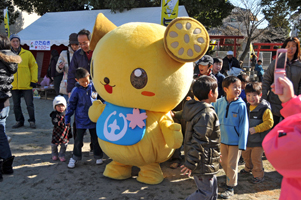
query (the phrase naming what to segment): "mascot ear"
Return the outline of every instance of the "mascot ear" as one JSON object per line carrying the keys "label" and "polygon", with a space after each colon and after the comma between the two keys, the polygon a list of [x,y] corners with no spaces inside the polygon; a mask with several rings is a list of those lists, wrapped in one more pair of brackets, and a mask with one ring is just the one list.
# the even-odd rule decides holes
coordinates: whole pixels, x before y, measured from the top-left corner
{"label": "mascot ear", "polygon": [[116,28],[117,26],[115,25],[101,13],[100,12],[97,16],[93,30],[91,39],[90,44],[90,50],[94,50],[96,46],[96,45],[101,38],[107,33]]}
{"label": "mascot ear", "polygon": [[186,17],[180,17],[173,20],[167,27],[164,36],[164,46],[166,51],[170,57],[177,61],[182,63],[187,62],[192,62],[197,60],[203,56],[207,51],[209,47],[209,35],[207,31],[203,25],[198,21],[192,18]]}

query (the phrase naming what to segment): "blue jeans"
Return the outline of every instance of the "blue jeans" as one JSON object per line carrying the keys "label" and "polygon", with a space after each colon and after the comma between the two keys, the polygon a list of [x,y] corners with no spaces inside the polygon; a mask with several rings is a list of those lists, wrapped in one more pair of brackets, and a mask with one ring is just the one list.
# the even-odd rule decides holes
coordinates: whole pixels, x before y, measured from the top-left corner
{"label": "blue jeans", "polygon": [[6,122],[6,118],[7,118],[9,114],[10,108],[8,105],[7,107],[5,107],[1,110],[0,115],[0,125],[3,125],[4,129],[4,133],[5,132]]}
{"label": "blue jeans", "polygon": [[24,97],[25,102],[27,107],[27,109],[29,116],[29,122],[35,122],[34,106],[33,101],[33,92],[30,88],[30,90],[12,90],[13,103],[14,105],[15,120],[24,124],[24,117],[22,113],[21,104],[21,97]]}
{"label": "blue jeans", "polygon": [[7,138],[5,134],[4,127],[1,123],[0,126],[0,158],[5,159],[3,160],[10,158],[12,156],[9,144]]}

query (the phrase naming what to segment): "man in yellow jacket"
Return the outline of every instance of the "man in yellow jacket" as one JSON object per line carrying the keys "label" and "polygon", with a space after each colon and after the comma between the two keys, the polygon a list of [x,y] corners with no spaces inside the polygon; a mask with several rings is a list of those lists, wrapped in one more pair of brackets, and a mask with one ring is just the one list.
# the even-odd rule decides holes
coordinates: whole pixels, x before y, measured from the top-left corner
{"label": "man in yellow jacket", "polygon": [[17,73],[14,74],[14,80],[12,84],[13,88],[12,89],[12,94],[14,106],[14,110],[16,123],[12,128],[18,128],[24,126],[24,117],[22,113],[21,104],[21,97],[24,97],[28,112],[29,116],[29,122],[31,128],[36,128],[35,121],[34,107],[33,98],[33,93],[32,88],[35,87],[38,80],[38,66],[36,61],[33,55],[30,51],[21,48],[20,43],[20,37],[15,34],[10,35],[11,46],[12,46],[11,50],[22,58],[22,63],[18,64],[18,68]]}

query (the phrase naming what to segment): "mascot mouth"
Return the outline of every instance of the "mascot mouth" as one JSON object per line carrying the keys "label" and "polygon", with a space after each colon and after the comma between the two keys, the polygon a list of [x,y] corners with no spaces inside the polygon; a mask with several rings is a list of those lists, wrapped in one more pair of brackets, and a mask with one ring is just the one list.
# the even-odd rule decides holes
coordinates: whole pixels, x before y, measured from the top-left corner
{"label": "mascot mouth", "polygon": [[112,92],[113,88],[113,87],[108,84],[107,84],[105,85],[104,86],[105,89],[110,95],[113,91]]}
{"label": "mascot mouth", "polygon": [[143,91],[141,94],[145,96],[151,96],[149,97],[154,96],[155,96],[155,93],[147,91]]}
{"label": "mascot mouth", "polygon": [[104,87],[106,91],[110,94],[112,94],[113,90],[113,87],[115,87],[115,85],[113,86],[109,85],[109,80],[110,79],[106,78],[104,80],[105,83],[102,83],[100,80],[100,82]]}

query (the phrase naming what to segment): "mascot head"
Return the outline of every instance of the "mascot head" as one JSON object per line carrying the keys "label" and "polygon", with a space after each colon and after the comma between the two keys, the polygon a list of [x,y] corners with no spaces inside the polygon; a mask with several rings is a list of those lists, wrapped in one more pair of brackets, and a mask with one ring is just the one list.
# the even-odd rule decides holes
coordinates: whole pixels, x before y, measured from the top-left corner
{"label": "mascot head", "polygon": [[94,85],[98,93],[105,101],[119,106],[143,109],[158,112],[167,112],[173,109],[186,95],[190,87],[193,77],[193,61],[195,61],[205,54],[209,46],[209,36],[205,28],[198,21],[191,18],[176,18],[166,27],[157,24],[147,23],[128,23],[121,26],[117,27],[102,14],[98,14],[93,31],[90,48],[94,50],[91,62],[91,73]]}

